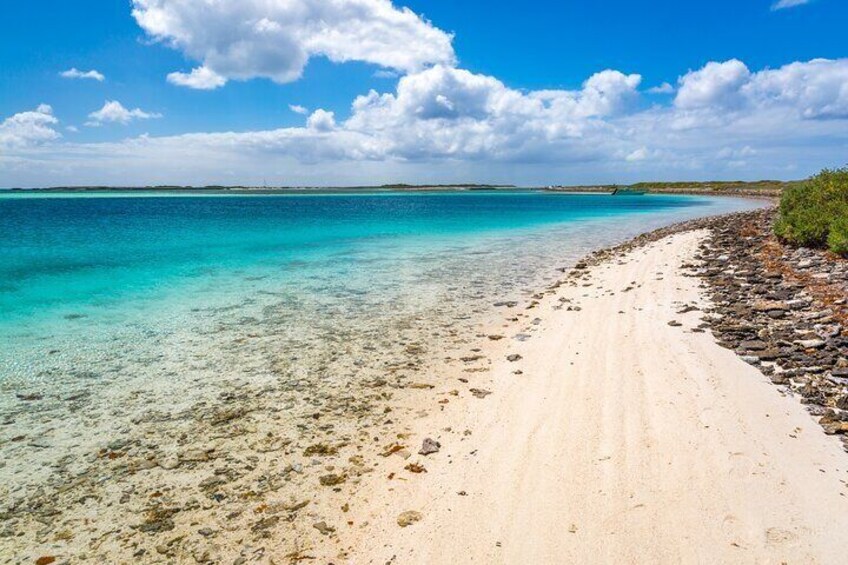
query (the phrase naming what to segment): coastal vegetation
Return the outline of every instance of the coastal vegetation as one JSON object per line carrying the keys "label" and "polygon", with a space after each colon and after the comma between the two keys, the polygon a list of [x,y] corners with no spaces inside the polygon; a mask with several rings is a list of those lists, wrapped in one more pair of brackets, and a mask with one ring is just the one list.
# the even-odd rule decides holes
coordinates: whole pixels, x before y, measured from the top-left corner
{"label": "coastal vegetation", "polygon": [[783,191],[801,185],[803,181],[758,180],[760,181],[683,181],[667,182],[655,181],[641,182],[629,185],[616,185],[612,184],[583,186],[554,186],[548,188],[551,190],[565,192],[611,192],[616,189],[623,189],[655,193],[754,196],[776,197],[781,195]]}
{"label": "coastal vegetation", "polygon": [[829,248],[832,252],[848,257],[848,166],[840,169],[826,169],[803,183],[789,188],[783,192],[780,203],[779,216],[775,225],[776,234],[783,240],[791,244],[816,248]]}

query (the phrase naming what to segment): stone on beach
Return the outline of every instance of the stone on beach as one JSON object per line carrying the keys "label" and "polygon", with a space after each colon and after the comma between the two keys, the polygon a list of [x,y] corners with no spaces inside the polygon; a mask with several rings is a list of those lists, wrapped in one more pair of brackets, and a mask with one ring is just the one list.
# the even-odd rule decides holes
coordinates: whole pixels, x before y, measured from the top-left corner
{"label": "stone on beach", "polygon": [[430,438],[425,438],[422,443],[422,446],[418,453],[425,456],[435,453],[439,452],[441,447],[440,443]]}

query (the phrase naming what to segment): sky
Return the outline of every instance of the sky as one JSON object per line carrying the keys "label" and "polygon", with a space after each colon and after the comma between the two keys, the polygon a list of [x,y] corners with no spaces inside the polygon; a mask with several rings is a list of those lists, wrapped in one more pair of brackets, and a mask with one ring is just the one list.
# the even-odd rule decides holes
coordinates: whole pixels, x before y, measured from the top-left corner
{"label": "sky", "polygon": [[608,1],[544,0],[534,2],[419,0],[77,0],[70,2],[8,0],[0,23],[0,187],[32,187],[66,185],[261,185],[278,186],[472,182],[528,185],[636,182],[641,180],[792,179],[848,163],[848,4],[842,0],[700,0]]}

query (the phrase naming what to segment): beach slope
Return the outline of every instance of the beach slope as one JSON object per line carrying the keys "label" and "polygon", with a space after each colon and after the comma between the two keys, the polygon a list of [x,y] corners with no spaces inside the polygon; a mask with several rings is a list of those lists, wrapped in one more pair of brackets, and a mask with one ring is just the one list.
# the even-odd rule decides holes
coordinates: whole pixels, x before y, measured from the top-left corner
{"label": "beach slope", "polygon": [[[717,345],[709,333],[697,330],[706,305],[697,279],[680,267],[692,260],[705,231],[692,231],[670,236],[590,269],[572,285],[564,285],[538,305],[530,339],[496,341],[486,353],[493,359],[485,398],[457,399],[466,404],[420,422],[422,435],[429,433],[443,445],[440,452],[418,458],[429,471],[370,494],[369,510],[355,517],[359,527],[349,554],[353,563],[586,563],[767,562],[842,563],[848,543],[848,498],[846,492],[848,458],[836,439],[826,436],[795,398],[786,395],[732,352]],[[408,510],[420,513],[421,520],[401,529],[397,517]]]}

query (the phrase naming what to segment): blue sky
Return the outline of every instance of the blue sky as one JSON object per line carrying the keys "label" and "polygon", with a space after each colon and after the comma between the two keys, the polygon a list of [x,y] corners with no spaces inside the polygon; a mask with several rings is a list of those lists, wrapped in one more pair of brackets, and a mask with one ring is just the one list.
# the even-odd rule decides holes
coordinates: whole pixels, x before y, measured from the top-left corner
{"label": "blue sky", "polygon": [[[517,7],[515,2],[346,0],[323,1],[271,2],[244,0],[222,10],[206,0],[49,1],[8,2],[0,30],[0,185],[40,186],[49,184],[256,183],[269,177],[274,184],[353,184],[365,182],[437,182],[466,181],[527,183],[620,182],[645,179],[798,177],[848,160],[848,66],[844,30],[848,22],[848,4],[839,0],[783,0],[784,8],[769,0],[693,2],[539,1]],[[205,83],[188,76],[201,67]]]}

